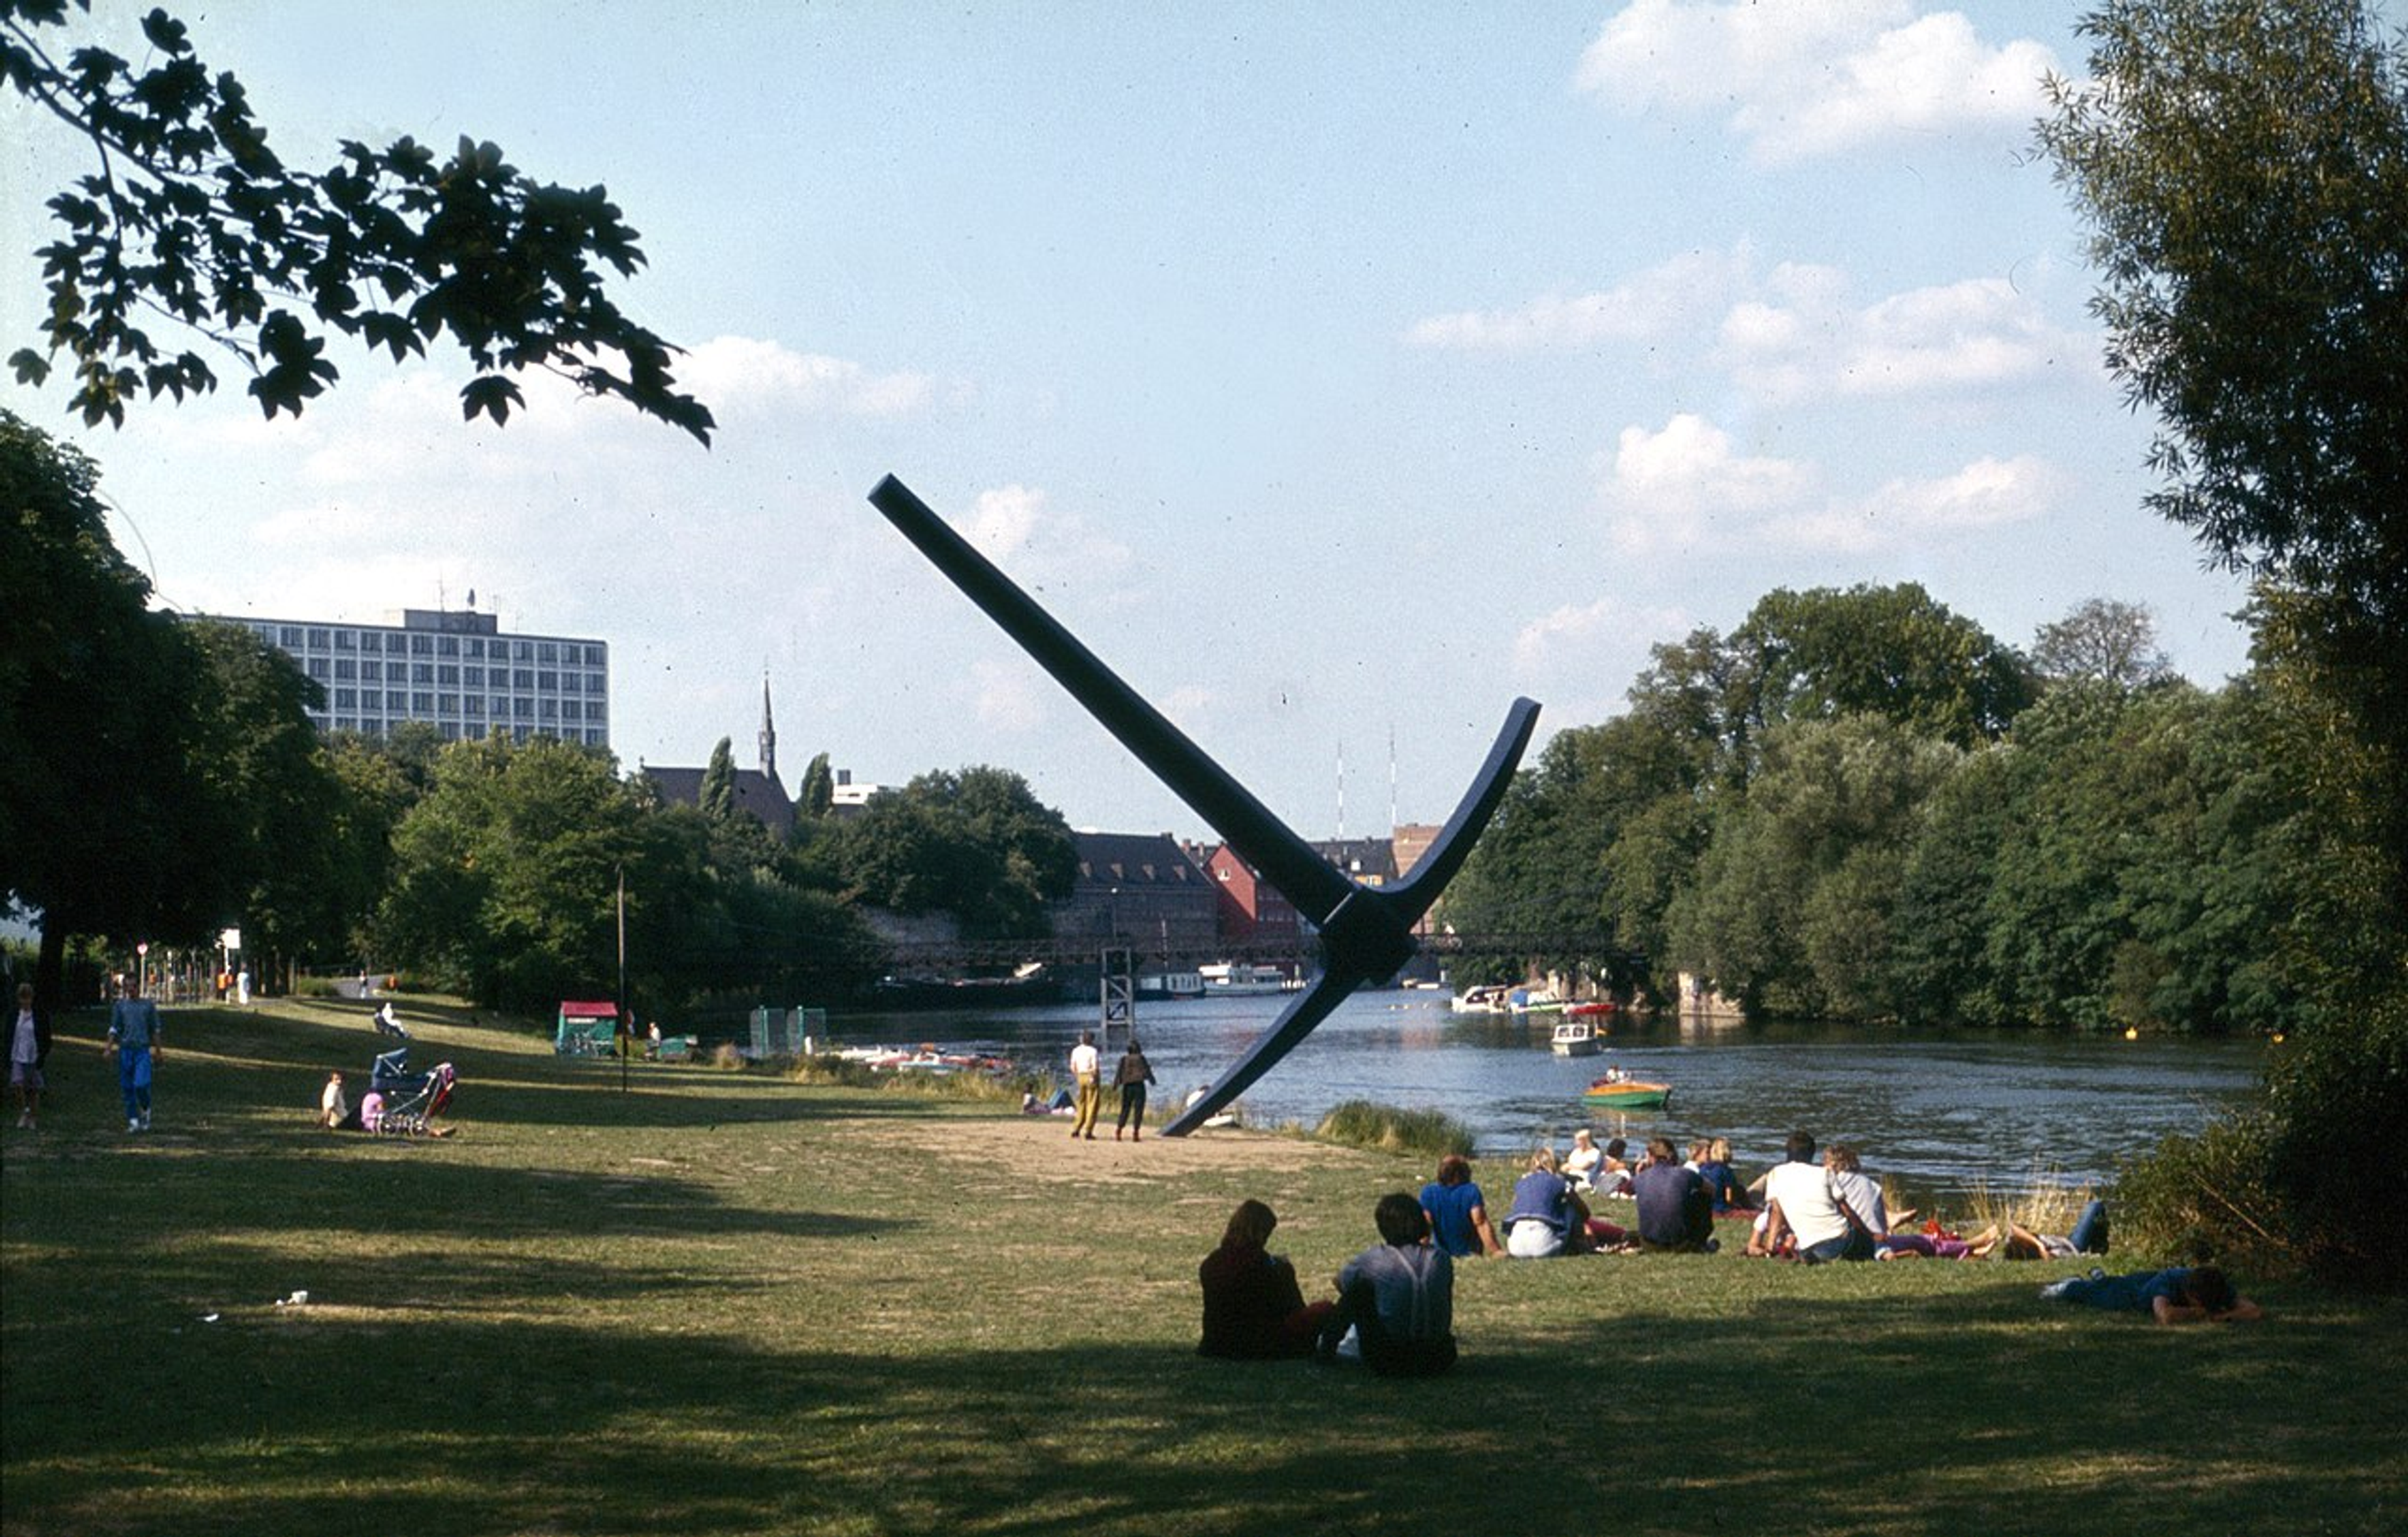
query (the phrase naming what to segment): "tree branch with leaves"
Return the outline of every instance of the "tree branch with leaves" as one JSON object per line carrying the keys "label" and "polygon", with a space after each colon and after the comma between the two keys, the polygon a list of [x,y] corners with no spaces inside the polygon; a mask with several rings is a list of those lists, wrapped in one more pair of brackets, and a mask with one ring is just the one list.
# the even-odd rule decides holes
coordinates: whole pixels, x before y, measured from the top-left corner
{"label": "tree branch with leaves", "polygon": [[330,331],[406,361],[445,336],[466,352],[476,373],[461,392],[464,417],[504,421],[525,402],[516,376],[538,368],[681,428],[707,445],[715,424],[709,408],[675,386],[672,346],[620,310],[606,286],[644,265],[637,236],[601,185],[580,190],[537,182],[508,163],[496,146],[464,136],[448,158],[406,136],[382,149],[347,140],[323,171],[294,169],[274,151],[238,78],[210,71],[195,54],[185,23],[156,8],[141,22],[151,57],[139,66],[96,46],[71,47],[64,32],[90,0],[0,0],[0,70],[22,97],[89,144],[94,167],[48,201],[57,237],[37,251],[49,296],[45,352],[23,347],[8,360],[20,382],[42,385],[64,359],[74,381],[69,405],[88,424],[122,424],[132,402],[214,391],[219,380],[201,351],[153,338],[153,327],[200,338],[240,360],[265,414],[298,413],[338,377],[325,352]]}

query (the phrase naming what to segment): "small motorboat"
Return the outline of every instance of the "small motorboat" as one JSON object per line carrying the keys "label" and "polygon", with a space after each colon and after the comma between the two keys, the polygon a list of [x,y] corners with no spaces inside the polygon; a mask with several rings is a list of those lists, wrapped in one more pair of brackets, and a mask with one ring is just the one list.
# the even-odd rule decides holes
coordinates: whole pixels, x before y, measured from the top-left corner
{"label": "small motorboat", "polygon": [[1552,1032],[1551,1048],[1555,1055],[1570,1057],[1594,1056],[1599,1049],[1596,1027],[1586,1018],[1572,1018],[1557,1024]]}
{"label": "small motorboat", "polygon": [[1668,1084],[1636,1079],[1614,1071],[1591,1083],[1583,1095],[1584,1102],[1593,1108],[1621,1111],[1663,1109],[1668,1105],[1671,1088]]}

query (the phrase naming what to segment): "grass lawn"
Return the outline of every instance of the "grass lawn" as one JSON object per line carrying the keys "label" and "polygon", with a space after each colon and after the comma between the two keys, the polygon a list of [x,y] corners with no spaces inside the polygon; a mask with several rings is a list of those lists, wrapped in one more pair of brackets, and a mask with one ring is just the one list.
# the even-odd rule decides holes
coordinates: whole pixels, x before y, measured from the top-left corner
{"label": "grass lawn", "polygon": [[408,999],[421,1067],[447,1057],[462,1069],[454,1139],[404,1142],[314,1130],[307,1117],[330,1066],[359,1090],[374,1043],[357,1004],[171,1012],[153,1133],[125,1134],[93,1014],[69,1017],[50,1064],[56,1097],[40,1131],[6,1134],[0,1311],[0,1529],[8,1533],[412,1533],[1513,1531],[1787,1532],[2393,1532],[2408,1522],[2408,1309],[2306,1290],[2250,1286],[2273,1314],[2265,1325],[2181,1330],[2038,1302],[2035,1288],[2069,1266],[1995,1263],[1790,1268],[1724,1256],[1468,1263],[1456,1279],[1463,1365],[1437,1383],[1384,1383],[1354,1370],[1198,1359],[1195,1269],[1241,1196],[1268,1199],[1308,1287],[1369,1242],[1375,1197],[1427,1177],[1398,1159],[1258,1134],[1070,1144],[1062,1127],[973,1105],[679,1066],[647,1067],[555,1060],[543,1040]]}

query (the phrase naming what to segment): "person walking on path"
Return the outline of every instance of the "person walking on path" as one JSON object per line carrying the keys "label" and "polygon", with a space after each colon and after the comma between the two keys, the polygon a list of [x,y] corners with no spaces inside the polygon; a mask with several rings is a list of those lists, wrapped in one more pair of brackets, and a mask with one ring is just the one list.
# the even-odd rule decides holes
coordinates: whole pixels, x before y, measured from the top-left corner
{"label": "person walking on path", "polygon": [[142,996],[139,975],[129,974],[122,985],[122,996],[113,1003],[108,1034],[108,1051],[116,1057],[128,1132],[148,1131],[151,1122],[151,1097],[154,1059],[162,1049],[160,1018],[155,1003]]}
{"label": "person walking on path", "polygon": [[17,1013],[10,1035],[9,1081],[17,1089],[21,1101],[20,1129],[36,1129],[44,1078],[41,1070],[51,1045],[51,1033],[47,1014],[36,1007],[34,985],[21,983],[17,990]]}
{"label": "person walking on path", "polygon": [[1071,1138],[1093,1140],[1095,1124],[1100,1108],[1100,1057],[1092,1032],[1082,1032],[1078,1043],[1070,1053],[1069,1063],[1076,1088],[1076,1113]]}
{"label": "person walking on path", "polygon": [[1116,1068],[1115,1084],[1120,1092],[1119,1120],[1115,1131],[1115,1142],[1120,1141],[1124,1130],[1131,1132],[1130,1141],[1140,1140],[1149,1085],[1155,1082],[1154,1075],[1133,1033]]}

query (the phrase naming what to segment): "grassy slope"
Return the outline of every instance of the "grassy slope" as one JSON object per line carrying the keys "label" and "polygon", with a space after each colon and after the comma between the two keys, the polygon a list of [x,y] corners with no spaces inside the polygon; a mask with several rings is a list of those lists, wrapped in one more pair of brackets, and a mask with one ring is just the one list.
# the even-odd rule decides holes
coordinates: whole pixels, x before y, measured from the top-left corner
{"label": "grassy slope", "polygon": [[969,1106],[681,1068],[638,1069],[624,1097],[614,1066],[556,1062],[538,1041],[450,1017],[421,1027],[421,1062],[449,1056],[464,1071],[457,1139],[407,1144],[313,1131],[304,1118],[329,1065],[363,1070],[372,1046],[355,1007],[171,1014],[156,1133],[126,1137],[90,1018],[70,1022],[50,1066],[64,1093],[41,1133],[7,1140],[0,1525],[7,1533],[341,1531],[389,1519],[414,1532],[1232,1531],[1368,1529],[1795,1532],[2393,1530],[2408,1512],[2408,1441],[2397,1413],[2408,1324],[2402,1309],[2277,1290],[2267,1326],[2182,1332],[2039,1304],[2033,1287],[2063,1267],[1933,1264],[1803,1270],[1713,1256],[1467,1265],[1457,1285],[1465,1365],[1441,1384],[1399,1385],[1304,1365],[1231,1366],[1194,1357],[1194,1268],[1238,1197],[1263,1195],[1284,1217],[1276,1243],[1316,1278],[1369,1240],[1371,1199],[1423,1174],[1391,1158],[1272,1139],[1067,1147],[1056,1127]]}

